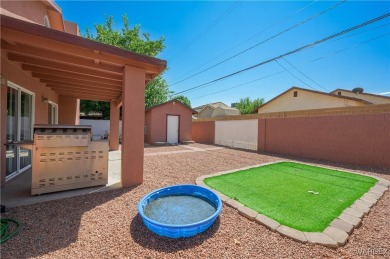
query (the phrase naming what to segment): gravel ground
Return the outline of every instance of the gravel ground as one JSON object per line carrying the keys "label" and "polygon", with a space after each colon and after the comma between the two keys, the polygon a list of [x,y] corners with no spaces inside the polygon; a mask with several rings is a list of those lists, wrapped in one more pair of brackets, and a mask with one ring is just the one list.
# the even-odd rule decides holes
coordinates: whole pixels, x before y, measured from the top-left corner
{"label": "gravel ground", "polygon": [[144,149],[144,153],[148,153],[163,152],[174,151],[187,150],[189,150],[184,147],[180,145],[176,146],[177,145],[168,146],[170,145],[164,146],[158,146],[146,145]]}
{"label": "gravel ground", "polygon": [[[221,149],[212,151],[185,153],[145,157],[144,184],[133,188],[127,188],[61,200],[48,202],[11,209],[1,216],[17,219],[23,223],[24,228],[20,234],[1,245],[1,258],[25,258],[29,257],[50,258],[214,258],[357,258],[359,249],[371,249],[378,248],[387,249],[385,257],[390,258],[390,192],[386,193],[363,221],[362,225],[354,231],[346,246],[335,250],[320,246],[297,243],[239,215],[236,210],[224,205],[223,210],[218,220],[209,230],[192,238],[173,240],[157,236],[146,229],[137,213],[137,203],[145,195],[154,189],[173,184],[193,183],[198,176],[287,158],[273,155],[267,155],[230,149]],[[342,164],[326,163],[310,160],[299,160],[321,165],[332,166],[353,171],[363,172],[370,175],[376,175],[390,180],[390,169],[374,169],[358,167],[348,167]],[[154,147],[149,149],[159,153],[162,147]]]}

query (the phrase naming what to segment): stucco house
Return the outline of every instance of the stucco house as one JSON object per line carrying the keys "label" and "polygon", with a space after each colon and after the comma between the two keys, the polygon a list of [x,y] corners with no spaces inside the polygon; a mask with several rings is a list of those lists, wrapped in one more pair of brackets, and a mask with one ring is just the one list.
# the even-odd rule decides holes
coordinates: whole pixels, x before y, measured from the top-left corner
{"label": "stucco house", "polygon": [[390,97],[388,96],[381,95],[368,93],[363,92],[359,92],[342,89],[337,89],[329,93],[341,96],[351,97],[360,99],[364,100],[373,104],[389,104],[390,102]]}
{"label": "stucco house", "polygon": [[294,86],[260,106],[257,110],[258,113],[281,112],[288,111],[305,110],[327,108],[345,107],[352,106],[363,106],[373,104],[370,101],[352,96],[333,94],[335,93],[328,93],[297,87]]}
{"label": "stucco house", "polygon": [[196,111],[177,100],[172,100],[146,109],[145,114],[145,142],[151,144],[160,142],[174,144],[181,142],[192,141],[192,115],[197,113]]}
{"label": "stucco house", "polygon": [[31,168],[31,151],[12,143],[33,140],[33,125],[38,124],[66,124],[75,125],[79,124],[79,99],[105,101],[110,102],[111,112],[110,130],[113,141],[110,141],[110,150],[119,150],[119,109],[122,105],[123,132],[122,137],[122,168],[127,168],[122,173],[122,187],[142,183],[143,177],[144,119],[145,121],[144,94],[145,85],[166,69],[166,61],[142,55],[129,51],[83,38],[78,35],[78,28],[76,24],[64,20],[61,9],[51,0],[40,1],[1,1],[1,45],[0,144],[1,185],[27,170]]}
{"label": "stucco house", "polygon": [[230,107],[222,102],[217,102],[215,103],[211,103],[207,104],[194,108],[194,110],[198,112],[196,118],[209,118],[222,117],[232,115],[240,115],[240,113],[238,109]]}

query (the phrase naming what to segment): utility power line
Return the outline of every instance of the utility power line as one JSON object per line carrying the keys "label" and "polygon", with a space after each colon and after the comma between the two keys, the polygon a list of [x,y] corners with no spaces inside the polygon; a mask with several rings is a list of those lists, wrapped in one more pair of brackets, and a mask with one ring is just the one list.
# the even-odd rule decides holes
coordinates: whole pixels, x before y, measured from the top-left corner
{"label": "utility power line", "polygon": [[[241,42],[234,46],[235,47],[230,48],[219,55],[211,59],[199,66],[193,69],[179,77],[179,81],[181,77],[182,78],[204,66],[224,55],[229,52],[246,43],[256,37],[260,34],[266,31],[283,22],[287,20],[292,16],[306,9],[306,8],[319,1],[320,0],[314,0],[314,1],[299,9],[292,14],[291,14],[284,18],[276,22],[264,29],[251,36],[251,37]],[[171,85],[171,86],[180,82],[175,82],[169,85]]]}
{"label": "utility power line", "polygon": [[335,8],[343,3],[344,3],[348,0],[343,0],[322,11],[286,29],[262,41],[250,47],[243,50],[238,53],[223,60],[217,63],[198,72],[179,81],[172,84],[170,85],[172,86],[187,80],[207,71],[226,62],[251,50],[287,32],[306,23],[311,20]]}
{"label": "utility power line", "polygon": [[386,18],[390,16],[390,12],[383,15],[357,25],[350,28],[329,36],[306,45],[296,49],[275,57],[261,62],[246,68],[237,71],[210,81],[193,87],[187,89],[176,93],[171,96],[174,96],[186,92],[217,82],[222,80],[239,74],[253,69],[263,65],[271,62],[277,59],[294,54],[303,50],[309,48],[313,47],[319,44],[337,37],[347,33],[368,25],[376,22]]}
{"label": "utility power line", "polygon": [[238,1],[231,6],[223,13],[202,31],[196,35],[193,39],[186,44],[183,48],[176,56],[171,62],[177,58],[183,53],[190,48],[190,47],[204,36],[214,27],[230,14],[234,9],[238,7],[241,3],[242,2]]}
{"label": "utility power line", "polygon": [[327,89],[321,85],[319,84],[310,77],[295,66],[289,61],[283,57],[282,59],[286,62],[296,70],[309,80],[324,90],[329,92],[329,89]]}
{"label": "utility power line", "polygon": [[[204,95],[195,97],[190,99],[197,99],[223,92],[233,89],[259,81],[266,78],[279,74],[286,72],[287,71],[284,70],[277,72],[254,80],[231,87],[214,92]],[[374,40],[378,39],[387,35],[390,35],[390,31],[389,33],[384,34],[359,43],[335,52],[330,55],[309,61],[309,62],[306,63],[311,63],[330,56],[336,55],[344,51],[357,47],[370,42]],[[390,94],[390,92],[386,93],[381,93],[384,94]]]}
{"label": "utility power line", "polygon": [[296,76],[289,70],[285,67],[276,59],[274,61],[282,68],[292,76],[298,80],[302,83],[309,87],[310,88],[314,90],[319,91],[313,87],[305,82],[305,81],[302,80]]}

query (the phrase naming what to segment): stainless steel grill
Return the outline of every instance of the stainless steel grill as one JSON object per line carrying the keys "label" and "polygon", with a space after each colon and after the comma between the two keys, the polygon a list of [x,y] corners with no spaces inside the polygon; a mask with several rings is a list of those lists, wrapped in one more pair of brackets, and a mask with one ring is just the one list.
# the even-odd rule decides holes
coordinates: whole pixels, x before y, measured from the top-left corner
{"label": "stainless steel grill", "polygon": [[91,126],[43,125],[34,125],[34,136],[32,170],[32,184],[31,195],[81,188],[107,184],[108,178],[108,143],[101,141],[91,141],[92,131]]}

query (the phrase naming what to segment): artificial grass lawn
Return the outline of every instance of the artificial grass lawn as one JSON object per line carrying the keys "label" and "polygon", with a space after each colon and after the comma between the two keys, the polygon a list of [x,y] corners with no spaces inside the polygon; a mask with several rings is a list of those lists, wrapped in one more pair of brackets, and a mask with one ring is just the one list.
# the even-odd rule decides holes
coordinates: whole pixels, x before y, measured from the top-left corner
{"label": "artificial grass lawn", "polygon": [[[281,224],[303,231],[310,232],[321,232],[348,207],[352,204],[372,187],[374,186],[377,180],[373,178],[340,171],[323,168],[291,162],[281,162],[208,178],[204,180],[205,184],[222,193],[229,197],[237,200],[246,206],[277,221]],[[307,191],[320,192],[317,196]]]}

